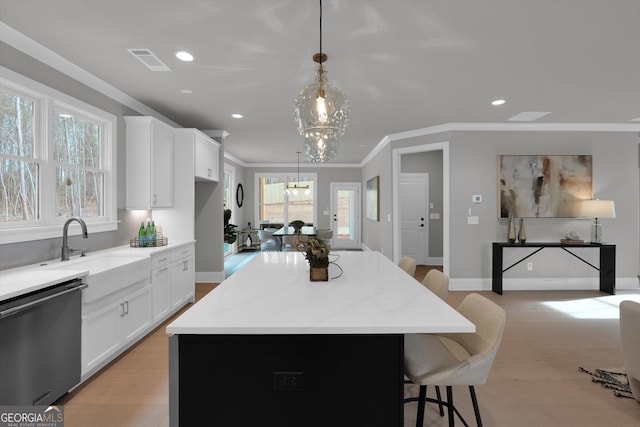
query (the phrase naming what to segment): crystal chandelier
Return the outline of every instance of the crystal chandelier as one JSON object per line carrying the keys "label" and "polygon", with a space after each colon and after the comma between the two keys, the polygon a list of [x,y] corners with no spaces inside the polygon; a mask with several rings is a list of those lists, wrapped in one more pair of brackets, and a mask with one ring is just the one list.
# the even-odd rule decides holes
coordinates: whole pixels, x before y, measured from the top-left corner
{"label": "crystal chandelier", "polygon": [[304,138],[304,152],[308,160],[312,162],[322,162],[335,160],[338,148],[337,139],[345,133],[349,120],[350,105],[347,97],[340,89],[328,82],[322,63],[327,61],[327,55],[322,52],[322,0],[320,0],[320,52],[313,55],[313,61],[319,64],[316,71],[315,81],[301,90],[295,101],[293,111],[298,131]]}

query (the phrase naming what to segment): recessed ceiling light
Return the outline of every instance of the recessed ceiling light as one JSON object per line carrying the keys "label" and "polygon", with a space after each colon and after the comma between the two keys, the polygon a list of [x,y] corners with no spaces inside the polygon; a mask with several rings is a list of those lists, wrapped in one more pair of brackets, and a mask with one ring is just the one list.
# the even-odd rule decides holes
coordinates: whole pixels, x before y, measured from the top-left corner
{"label": "recessed ceiling light", "polygon": [[185,51],[177,51],[175,55],[179,60],[187,62],[193,61],[194,57],[189,53]]}
{"label": "recessed ceiling light", "polygon": [[181,89],[180,92],[184,94],[189,94],[193,93],[192,90],[186,89]]}
{"label": "recessed ceiling light", "polygon": [[499,106],[505,104],[506,101],[503,99],[496,99],[491,102],[491,105],[495,106]]}
{"label": "recessed ceiling light", "polygon": [[243,117],[243,115],[238,113],[235,113],[231,114],[232,117],[238,119],[244,118]]}

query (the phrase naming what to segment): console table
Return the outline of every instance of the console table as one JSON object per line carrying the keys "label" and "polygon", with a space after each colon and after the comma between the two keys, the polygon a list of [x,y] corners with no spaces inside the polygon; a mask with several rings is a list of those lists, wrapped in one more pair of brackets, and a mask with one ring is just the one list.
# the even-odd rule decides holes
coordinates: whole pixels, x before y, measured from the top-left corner
{"label": "console table", "polygon": [[[494,242],[492,253],[492,289],[494,293],[503,294],[503,273],[525,260],[546,248],[559,248],[577,258],[593,268],[599,271],[599,285],[600,291],[610,294],[615,294],[615,252],[616,246],[612,244],[577,243],[565,244],[558,242],[527,242],[523,244],[518,243],[498,242]],[[505,268],[503,266],[503,252],[504,248],[515,248],[537,248],[536,250],[522,258]],[[599,249],[600,258],[599,267],[595,266],[570,250],[572,248],[590,248]]]}

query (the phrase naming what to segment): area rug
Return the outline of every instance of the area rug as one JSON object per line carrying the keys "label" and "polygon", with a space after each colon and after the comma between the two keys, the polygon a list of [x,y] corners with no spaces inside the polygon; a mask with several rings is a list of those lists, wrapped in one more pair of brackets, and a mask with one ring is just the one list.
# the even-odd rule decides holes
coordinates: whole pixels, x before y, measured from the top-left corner
{"label": "area rug", "polygon": [[603,388],[611,389],[616,397],[627,398],[633,399],[634,398],[631,391],[627,376],[623,368],[618,368],[596,369],[595,372],[590,371],[582,367],[579,367],[579,371],[589,374],[592,378],[592,382],[600,384]]}

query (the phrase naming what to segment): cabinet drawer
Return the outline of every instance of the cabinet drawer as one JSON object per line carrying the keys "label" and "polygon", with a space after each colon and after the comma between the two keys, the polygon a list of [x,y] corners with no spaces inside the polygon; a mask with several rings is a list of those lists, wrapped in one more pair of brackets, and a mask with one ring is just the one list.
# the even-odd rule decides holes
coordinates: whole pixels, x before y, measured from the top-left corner
{"label": "cabinet drawer", "polygon": [[171,262],[175,261],[189,257],[194,256],[194,252],[195,252],[193,243],[188,245],[183,246],[173,249],[171,252]]}
{"label": "cabinet drawer", "polygon": [[156,255],[151,256],[151,269],[153,270],[166,265],[170,262],[172,261],[172,255],[170,251],[166,251]]}

